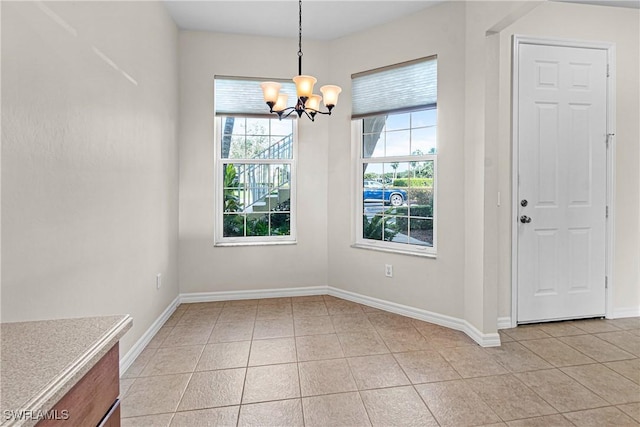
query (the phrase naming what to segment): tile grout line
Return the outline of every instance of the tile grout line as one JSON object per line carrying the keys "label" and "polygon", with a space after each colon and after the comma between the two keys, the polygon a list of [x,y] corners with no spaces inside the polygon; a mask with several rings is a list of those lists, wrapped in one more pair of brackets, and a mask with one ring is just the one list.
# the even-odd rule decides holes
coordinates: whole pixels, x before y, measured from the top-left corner
{"label": "tile grout line", "polygon": [[[240,400],[238,410],[238,415],[236,421],[236,427],[239,427],[240,419],[244,397],[244,395],[246,388],[246,384],[250,363],[251,354],[253,350],[253,346],[256,320],[257,316],[257,310],[258,305],[256,305],[256,311],[253,318],[253,328],[252,328],[249,353],[247,357],[246,367],[244,369],[244,373],[243,384],[242,389],[240,395]],[[236,321],[233,322],[235,325]]]}
{"label": "tile grout line", "polygon": [[[522,341],[532,341],[530,340],[518,340],[511,337],[516,343],[542,360],[552,366],[548,368],[531,369],[517,372],[510,369],[502,362],[485,349],[483,349],[484,353],[495,363],[506,371],[506,373],[497,375],[484,375],[477,377],[464,378],[452,364],[443,356],[441,352],[450,347],[434,347],[424,350],[404,350],[397,353],[409,353],[423,351],[433,351],[438,354],[455,373],[460,376],[462,381],[464,382],[477,378],[484,378],[496,376],[508,376],[515,377],[519,384],[535,396],[555,410],[557,414],[562,415],[565,420],[571,422],[564,414],[577,412],[581,412],[604,408],[613,408],[623,414],[629,415],[617,407],[629,403],[621,403],[617,404],[613,403],[603,396],[589,388],[579,380],[566,373],[563,369],[586,366],[601,365],[614,375],[617,375],[632,383],[637,384],[626,375],[618,372],[604,363],[608,363],[630,361],[639,359],[636,355],[628,352],[622,348],[597,336],[597,332],[593,333],[584,331],[584,333],[576,336],[590,335],[595,337],[604,344],[608,345],[632,355],[633,357],[626,359],[607,361],[592,360],[592,357],[575,347],[561,340],[565,336],[557,337],[549,335],[549,338],[537,338],[540,339],[553,339],[593,361],[592,363],[558,366],[551,364],[548,360],[522,344]],[[606,405],[596,407],[564,412],[560,411],[543,396],[530,387],[521,379],[515,374],[530,372],[545,371],[548,370],[556,370],[574,381],[582,387],[603,399]],[[243,401],[249,366],[250,356],[253,349],[253,343],[257,340],[255,337],[255,329],[261,299],[255,307],[253,322],[253,326],[251,334],[249,352],[245,366],[243,385],[240,396],[241,396],[236,419],[236,425],[240,425],[240,415],[242,406],[246,405]],[[383,345],[396,363],[407,379],[414,392],[417,393],[436,423],[440,424],[422,396],[417,390],[416,386],[422,384],[430,384],[428,383],[422,383],[414,384],[409,378],[405,370],[396,357],[396,353],[392,352],[387,342],[380,333],[380,326],[373,325],[373,330],[380,339]],[[171,415],[169,423],[173,422],[178,408],[195,373],[215,328],[219,321],[222,311],[220,311],[213,322],[211,329],[205,343],[201,349],[192,372],[189,373],[189,378],[177,404],[176,409],[172,412],[166,412]],[[353,313],[334,312],[333,314],[329,313],[327,302],[323,299],[323,304],[327,310],[327,316],[335,332],[328,334],[318,334],[321,335],[336,335],[338,343],[344,356],[325,359],[324,358],[311,361],[332,360],[337,360],[344,359],[347,363],[351,377],[355,380],[352,367],[344,350],[344,345],[340,338],[340,334],[335,330],[335,326],[333,320],[335,316],[348,315]],[[299,385],[300,403],[303,425],[307,425],[304,416],[304,406],[302,403],[302,399],[300,362],[298,354],[298,345],[297,340],[298,336],[296,332],[295,322],[296,316],[292,314],[291,319],[292,323],[295,360]],[[163,341],[158,344],[158,347],[154,348],[154,353],[141,368],[140,373],[144,371],[160,348],[177,348],[187,346],[192,346],[193,344],[176,345],[165,347],[163,346],[164,342],[177,326],[186,313],[190,312],[188,308],[182,311],[172,326],[166,325],[162,326],[168,328],[167,335]],[[363,398],[362,391],[396,388],[401,386],[390,386],[369,388],[360,390],[356,381],[356,390],[367,415],[369,422],[371,423],[371,417]],[[141,377],[137,374],[135,377],[125,378],[133,381],[123,396],[123,399],[129,394],[132,387]],[[502,417],[496,414],[486,401],[473,390],[471,390],[501,421]],[[416,325],[412,324],[412,330],[414,329],[428,342],[430,341]],[[263,403],[279,401],[290,400],[289,398],[286,399],[274,399],[253,403]],[[280,363],[269,363],[265,365],[256,365],[259,366],[270,366],[284,364],[289,362],[284,362]],[[337,394],[341,393],[326,393],[307,397],[324,396]],[[543,416],[539,414],[537,417],[517,418],[514,420],[529,419],[533,419]],[[174,375],[175,374],[163,374],[161,375],[152,375],[151,377]],[[369,314],[366,311],[362,310],[365,317],[369,318]],[[627,330],[620,329],[612,332],[627,332]],[[361,357],[374,356],[370,354],[352,357]],[[449,380],[443,381],[433,381],[429,383],[441,383]],[[235,320],[229,323],[236,324],[241,321]],[[224,369],[214,369],[209,371],[226,370]],[[302,317],[319,317],[317,316],[299,316]],[[234,406],[236,405],[225,405],[220,407]],[[450,348],[457,348],[461,346],[454,346]],[[244,308],[244,306],[238,306],[238,308]],[[229,307],[236,307],[230,304]],[[274,338],[263,338],[266,339],[276,339]],[[313,336],[317,334],[303,336]],[[150,350],[149,347],[144,350]]]}

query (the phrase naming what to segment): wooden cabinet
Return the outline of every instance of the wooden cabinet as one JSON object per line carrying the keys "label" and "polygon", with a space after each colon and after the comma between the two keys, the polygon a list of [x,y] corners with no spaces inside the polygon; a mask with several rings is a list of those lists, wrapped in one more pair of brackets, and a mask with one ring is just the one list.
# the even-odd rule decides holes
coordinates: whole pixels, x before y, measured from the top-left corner
{"label": "wooden cabinet", "polygon": [[36,427],[62,426],[69,427],[84,427],[95,426],[120,427],[120,407],[118,399],[119,393],[119,346],[117,342],[73,387],[48,413],[55,415],[57,419],[41,420]]}

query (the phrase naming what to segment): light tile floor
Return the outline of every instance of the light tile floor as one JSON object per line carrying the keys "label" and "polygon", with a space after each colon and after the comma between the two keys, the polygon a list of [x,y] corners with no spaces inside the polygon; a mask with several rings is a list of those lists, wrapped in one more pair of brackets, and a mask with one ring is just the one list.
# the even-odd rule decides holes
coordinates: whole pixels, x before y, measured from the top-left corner
{"label": "light tile floor", "polygon": [[529,426],[640,426],[640,318],[577,321],[526,326],[500,331],[502,347],[482,348],[460,332],[328,296],[301,297],[188,304],[181,304],[121,379],[122,426],[361,426],[374,425],[455,426],[472,425]]}

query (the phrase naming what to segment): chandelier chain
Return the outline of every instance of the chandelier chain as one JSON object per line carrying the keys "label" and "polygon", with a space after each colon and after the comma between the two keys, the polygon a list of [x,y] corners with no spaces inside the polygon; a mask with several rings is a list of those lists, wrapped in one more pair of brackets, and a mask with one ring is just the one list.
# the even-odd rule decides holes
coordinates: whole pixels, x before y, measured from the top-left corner
{"label": "chandelier chain", "polygon": [[302,0],[299,0],[299,41],[298,62],[298,75],[302,75],[302,55],[303,57],[302,48]]}

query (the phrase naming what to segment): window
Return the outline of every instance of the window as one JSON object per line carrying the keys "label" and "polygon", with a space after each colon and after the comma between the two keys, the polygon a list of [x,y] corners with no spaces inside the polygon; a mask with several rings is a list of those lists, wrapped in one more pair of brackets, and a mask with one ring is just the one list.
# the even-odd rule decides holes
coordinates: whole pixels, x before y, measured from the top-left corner
{"label": "window", "polygon": [[[224,114],[216,114],[216,217],[216,245],[280,243],[295,242],[295,161],[296,143],[295,120],[279,120],[275,118],[258,116],[252,113],[234,112],[225,106]],[[221,98],[225,93],[218,88],[232,88],[234,80],[224,80],[222,84],[216,79],[216,106],[225,105]],[[255,81],[256,93],[248,96],[263,100],[259,82]],[[267,107],[256,106],[256,110],[264,112]],[[241,83],[250,88],[243,79]]]}
{"label": "window", "polygon": [[353,76],[353,119],[354,135],[359,147],[356,168],[358,175],[356,194],[356,246],[426,255],[436,255],[436,213],[437,139],[436,58],[427,58]]}

